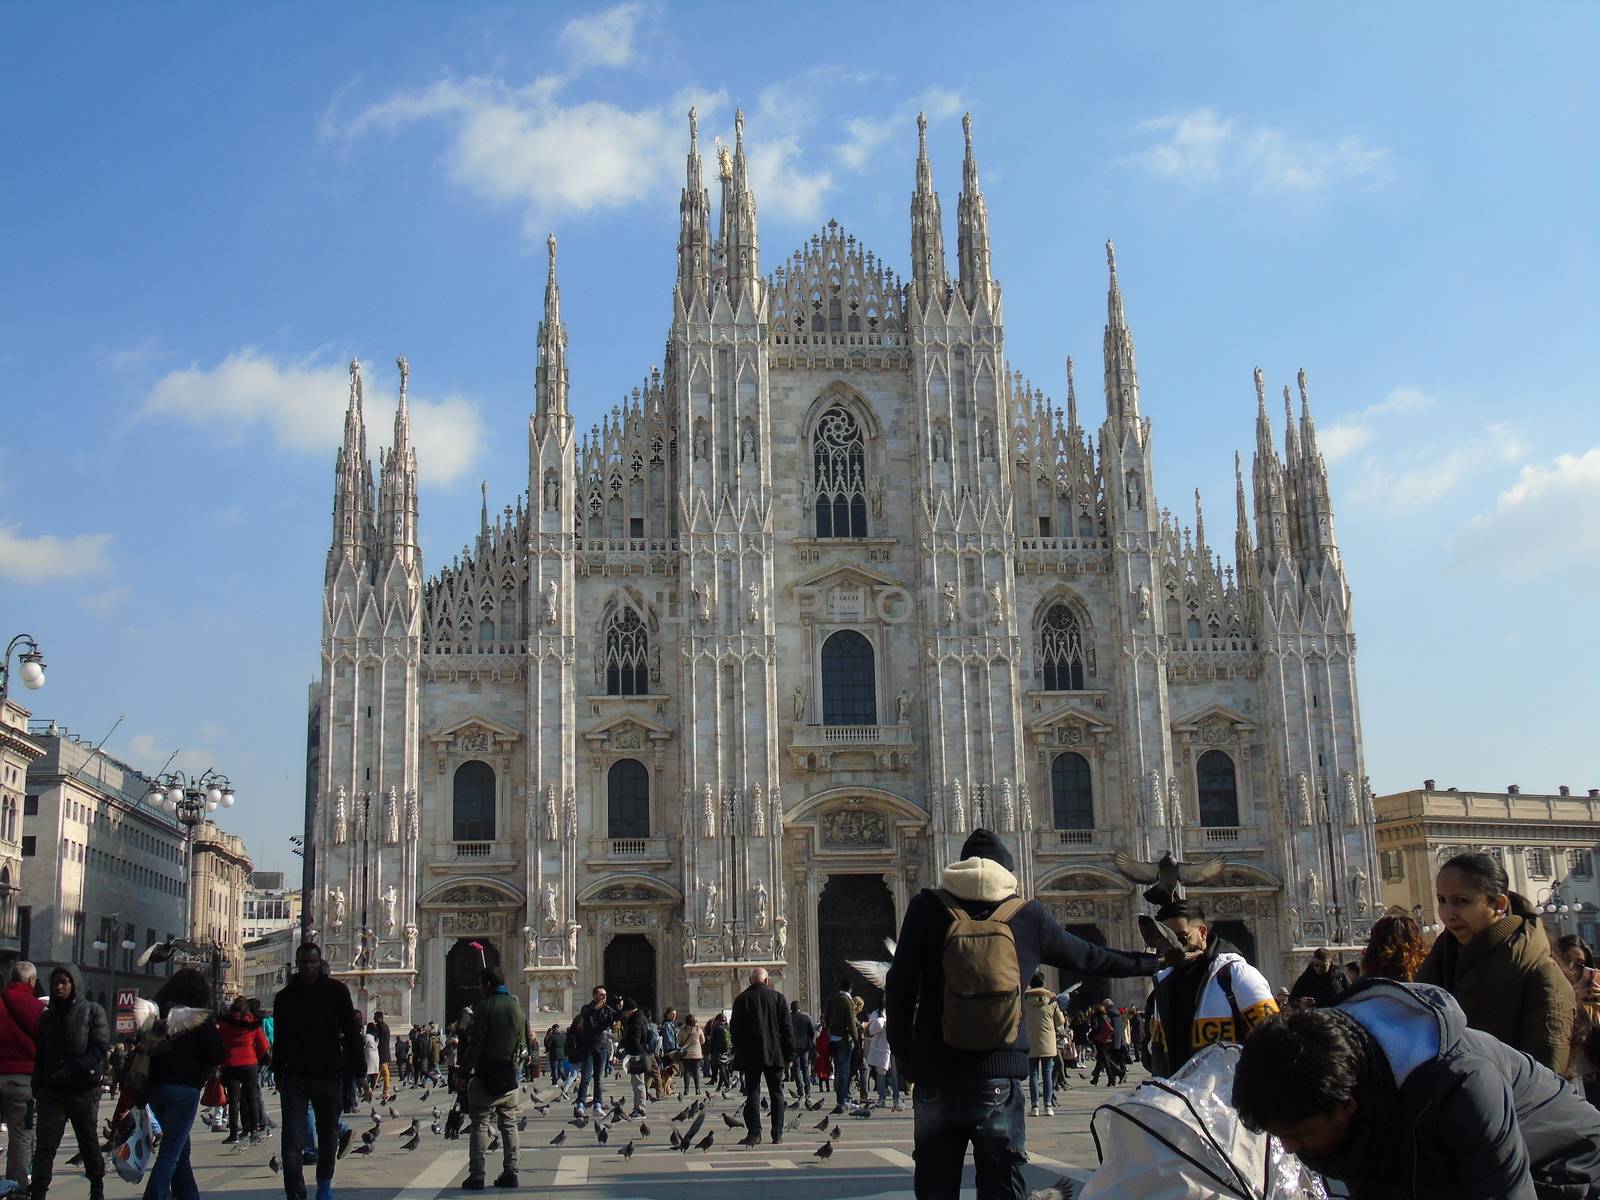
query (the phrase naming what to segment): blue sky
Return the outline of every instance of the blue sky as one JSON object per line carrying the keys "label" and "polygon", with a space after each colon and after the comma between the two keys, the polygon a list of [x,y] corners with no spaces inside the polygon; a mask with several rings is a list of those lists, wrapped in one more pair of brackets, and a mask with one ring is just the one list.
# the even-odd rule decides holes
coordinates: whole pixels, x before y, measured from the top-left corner
{"label": "blue sky", "polygon": [[1600,295],[1595,214],[1600,211],[1600,10],[1591,5],[1057,5],[1018,7],[647,3],[612,9],[457,5],[9,7],[0,19],[0,221],[0,634],[35,633],[52,664],[48,689],[24,699],[96,740],[124,716],[107,748],[150,770],[166,759],[230,772],[243,799],[230,820],[264,867],[286,866],[300,815],[306,685],[317,673],[318,606],[347,359],[366,361],[372,447],[387,439],[398,352],[408,356],[419,425],[424,553],[436,567],[476,530],[479,479],[502,506],[525,485],[525,434],[548,229],[559,234],[574,406],[587,424],[658,363],[667,326],[687,105],[699,104],[703,131],[730,136],[734,105],[746,108],[767,269],[832,216],[904,272],[917,109],[925,108],[952,253],[962,110],[973,111],[1012,363],[1061,400],[1065,356],[1079,360],[1084,416],[1098,419],[1105,238],[1114,237],[1155,441],[1159,498],[1188,519],[1192,488],[1204,490],[1214,542],[1230,544],[1233,449],[1253,444],[1253,366],[1276,388],[1307,368],[1355,598],[1368,768],[1380,793],[1434,778],[1465,787],[1598,787],[1595,597],[1600,581]]}

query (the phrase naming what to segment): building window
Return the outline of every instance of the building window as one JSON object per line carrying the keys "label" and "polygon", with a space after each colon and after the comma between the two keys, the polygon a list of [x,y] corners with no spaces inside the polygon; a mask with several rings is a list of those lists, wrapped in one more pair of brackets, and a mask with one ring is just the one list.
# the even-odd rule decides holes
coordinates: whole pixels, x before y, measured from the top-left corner
{"label": "building window", "polygon": [[1212,750],[1203,754],[1198,761],[1196,770],[1197,776],[1201,825],[1209,827],[1234,827],[1239,826],[1236,775],[1232,759],[1222,751]]}
{"label": "building window", "polygon": [[1085,830],[1094,828],[1091,775],[1089,763],[1082,755],[1072,752],[1065,752],[1055,756],[1051,765],[1051,785],[1054,827],[1059,830]]}
{"label": "building window", "polygon": [[1543,848],[1529,848],[1526,853],[1526,860],[1527,872],[1530,878],[1539,879],[1547,879],[1551,877],[1552,861],[1550,850]]}
{"label": "building window", "polygon": [[462,763],[455,773],[453,785],[453,840],[472,842],[492,841],[495,837],[495,774],[493,768],[478,759]]}
{"label": "building window", "polygon": [[36,854],[36,846],[37,842],[36,835],[24,835],[21,839],[21,853],[23,857],[34,857]]}
{"label": "building window", "polygon": [[872,646],[866,637],[854,630],[841,630],[831,635],[823,645],[821,658],[824,725],[876,725],[875,680],[875,658]]}
{"label": "building window", "polygon": [[37,815],[39,810],[39,797],[35,794],[27,794],[24,800],[24,815]]}
{"label": "building window", "polygon": [[1591,852],[1587,850],[1568,850],[1566,854],[1568,875],[1585,879],[1591,878],[1593,874],[1593,868]]}
{"label": "building window", "polygon": [[816,535],[820,538],[867,537],[867,487],[865,477],[864,441],[857,420],[842,407],[835,406],[826,411],[819,420],[813,440],[814,458],[814,494]]}
{"label": "building window", "polygon": [[630,606],[623,605],[608,622],[605,639],[604,662],[606,694],[621,696],[646,695],[649,690],[648,667],[648,632],[638,613]]}
{"label": "building window", "polygon": [[649,837],[649,795],[650,787],[648,771],[642,763],[634,759],[622,759],[613,764],[608,773],[608,836],[613,839],[640,839]]}
{"label": "building window", "polygon": [[1383,850],[1381,854],[1381,866],[1383,879],[1387,881],[1397,881],[1404,879],[1404,866],[1403,853],[1399,850]]}
{"label": "building window", "polygon": [[1056,603],[1049,609],[1042,624],[1040,634],[1040,655],[1043,666],[1043,686],[1046,691],[1081,691],[1085,686],[1084,654],[1079,620],[1065,603]]}

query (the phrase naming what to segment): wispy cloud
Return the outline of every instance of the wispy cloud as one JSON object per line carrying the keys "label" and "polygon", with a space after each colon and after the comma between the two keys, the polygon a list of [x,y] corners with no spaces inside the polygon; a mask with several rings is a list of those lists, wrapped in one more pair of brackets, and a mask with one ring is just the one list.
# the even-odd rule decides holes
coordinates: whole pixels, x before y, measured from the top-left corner
{"label": "wispy cloud", "polygon": [[845,123],[846,138],[835,150],[843,167],[853,171],[863,171],[873,164],[877,150],[892,139],[898,137],[908,138],[914,114],[924,112],[932,124],[947,120],[962,112],[963,102],[960,94],[946,89],[931,88],[920,96],[897,107],[893,113],[876,117],[855,117]]}
{"label": "wispy cloud", "polygon": [[1579,454],[1561,454],[1548,463],[1523,463],[1516,482],[1499,495],[1493,508],[1471,518],[1452,538],[1451,550],[1459,563],[1498,572],[1541,573],[1574,586],[1591,587],[1600,580],[1600,524],[1594,517],[1600,510],[1600,446]]}
{"label": "wispy cloud", "polygon": [[637,25],[645,10],[642,3],[625,3],[586,17],[575,17],[568,22],[560,34],[559,43],[569,56],[569,69],[576,72],[592,66],[617,67],[627,65],[634,57],[634,37]]}
{"label": "wispy cloud", "polygon": [[1295,136],[1278,128],[1244,123],[1221,115],[1214,107],[1201,107],[1166,114],[1138,123],[1133,132],[1146,143],[1123,160],[1154,177],[1190,188],[1239,183],[1265,191],[1319,193],[1349,183],[1375,188],[1386,182],[1393,165],[1390,151],[1350,134],[1331,141]]}
{"label": "wispy cloud", "polygon": [[1380,508],[1395,514],[1411,514],[1428,508],[1486,468],[1519,462],[1527,456],[1528,448],[1509,423],[1495,423],[1481,429],[1449,437],[1396,453],[1369,455],[1362,464],[1354,494],[1360,505]]}
{"label": "wispy cloud", "polygon": [[1368,447],[1376,435],[1378,427],[1384,417],[1421,411],[1434,407],[1436,400],[1413,386],[1395,388],[1384,399],[1366,407],[1356,414],[1339,417],[1329,424],[1319,427],[1317,434],[1319,446],[1326,460],[1332,462],[1346,458]]}
{"label": "wispy cloud", "polygon": [[[247,346],[210,368],[197,365],[167,373],[152,388],[141,411],[146,416],[173,418],[205,430],[234,445],[265,427],[282,448],[298,453],[328,454],[339,444],[348,392],[347,368],[315,359],[281,360]],[[434,400],[425,392],[410,394],[413,434],[417,449],[419,481],[446,487],[462,476],[477,458],[484,437],[478,408],[468,399],[451,393]],[[393,400],[375,403],[371,376],[367,377],[368,426],[378,433],[387,430]]]}
{"label": "wispy cloud", "polygon": [[85,610],[96,615],[105,616],[114,611],[133,595],[133,588],[128,585],[116,585],[98,592],[81,595],[76,598],[76,603]]}
{"label": "wispy cloud", "polygon": [[16,523],[0,522],[0,573],[26,583],[43,583],[95,575],[107,569],[113,537],[111,533],[93,533],[61,536],[56,534],[25,535]]}

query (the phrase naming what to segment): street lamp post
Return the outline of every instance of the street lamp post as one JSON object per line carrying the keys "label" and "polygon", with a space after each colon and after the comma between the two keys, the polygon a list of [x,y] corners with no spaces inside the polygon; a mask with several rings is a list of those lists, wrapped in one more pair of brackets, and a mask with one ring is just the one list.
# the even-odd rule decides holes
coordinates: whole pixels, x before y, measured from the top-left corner
{"label": "street lamp post", "polygon": [[118,943],[117,934],[121,926],[120,913],[113,913],[108,919],[104,919],[101,937],[92,942],[92,947],[102,954],[102,967],[110,951],[111,991],[111,1000],[113,1027],[113,1033],[121,1032],[115,1029],[116,1015],[119,1010],[117,984],[118,969],[115,951],[119,948],[123,951],[130,951],[136,948],[136,943],[132,939],[122,938]]}
{"label": "street lamp post", "polygon": [[1565,918],[1569,913],[1581,916],[1585,913],[1591,911],[1590,906],[1580,901],[1569,902],[1564,895],[1562,889],[1567,880],[1562,879],[1552,883],[1548,888],[1542,889],[1535,901],[1535,909],[1542,915],[1555,917],[1558,930],[1564,930]]}
{"label": "street lamp post", "polygon": [[193,871],[195,834],[208,815],[219,807],[231,808],[238,797],[229,779],[212,768],[198,776],[186,775],[181,770],[163,774],[152,781],[148,797],[150,803],[173,813],[185,830],[186,892],[186,931],[192,942],[211,941],[212,979],[217,982],[222,950],[220,939],[204,939],[197,937]]}
{"label": "street lamp post", "polygon": [[1442,925],[1438,923],[1429,923],[1424,920],[1424,909],[1422,904],[1418,903],[1411,906],[1411,914],[1417,922],[1421,931],[1425,934],[1437,935],[1442,929]]}
{"label": "street lamp post", "polygon": [[0,663],[0,710],[9,697],[12,655],[22,647],[17,675],[27,689],[37,690],[43,687],[46,679],[46,665],[37,643],[30,634],[17,634],[7,645],[4,658]]}

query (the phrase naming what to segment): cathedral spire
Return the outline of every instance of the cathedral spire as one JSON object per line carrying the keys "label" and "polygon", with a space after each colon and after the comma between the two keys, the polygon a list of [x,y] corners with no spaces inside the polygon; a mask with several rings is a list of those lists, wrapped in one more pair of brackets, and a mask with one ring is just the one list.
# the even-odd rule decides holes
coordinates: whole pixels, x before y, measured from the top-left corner
{"label": "cathedral spire", "polygon": [[365,565],[371,534],[373,479],[367,450],[363,406],[363,387],[359,359],[352,358],[349,368],[350,384],[342,445],[336,457],[332,539],[326,574],[330,580],[337,571],[339,563],[347,559],[358,568]]}
{"label": "cathedral spire", "polygon": [[931,168],[927,150],[927,120],[925,114],[919,112],[917,120],[919,145],[916,169],[916,185],[911,202],[913,293],[918,310],[924,309],[931,299],[942,303],[948,288],[949,280],[945,260],[940,202],[933,188]]}
{"label": "cathedral spire", "polygon": [[1114,245],[1108,239],[1106,246],[1109,276],[1108,293],[1108,317],[1104,337],[1105,385],[1108,417],[1120,417],[1132,421],[1139,419],[1138,382],[1133,337],[1127,325],[1124,304],[1117,272]]}
{"label": "cathedral spire", "polygon": [[978,170],[973,148],[972,117],[969,111],[962,118],[965,146],[963,173],[963,189],[958,201],[958,255],[960,286],[963,297],[970,309],[975,308],[979,297],[989,298],[991,283],[991,258],[987,209],[979,184]]}
{"label": "cathedral spire", "polygon": [[1325,461],[1317,446],[1315,426],[1311,412],[1306,372],[1303,368],[1298,371],[1297,381],[1301,399],[1302,464],[1300,474],[1308,557],[1328,558],[1337,561],[1338,554]]}
{"label": "cathedral spire", "polygon": [[1262,561],[1269,570],[1279,562],[1294,557],[1287,496],[1285,492],[1285,471],[1275,449],[1270,421],[1266,408],[1263,372],[1258,366],[1253,373],[1258,405],[1257,420],[1257,446],[1252,468],[1256,527]]}
{"label": "cathedral spire", "polygon": [[568,412],[568,371],[566,357],[567,338],[560,314],[560,298],[557,274],[557,240],[553,233],[548,236],[548,273],[544,299],[544,314],[538,329],[538,362],[536,380],[537,414],[542,417],[557,416],[566,417]]}
{"label": "cathedral spire", "polygon": [[689,112],[690,143],[686,167],[686,181],[680,201],[680,234],[678,244],[678,287],[680,298],[685,304],[693,297],[704,299],[709,295],[710,268],[709,197],[703,182],[702,165],[698,143],[697,112],[692,106]]}
{"label": "cathedral spire", "polygon": [[1201,492],[1197,487],[1194,492],[1195,510],[1195,548],[1197,561],[1206,562],[1210,559],[1206,541]]}
{"label": "cathedral spire", "polygon": [[1235,566],[1241,592],[1254,586],[1256,579],[1256,567],[1254,546],[1252,540],[1242,472],[1242,458],[1236,450],[1235,457],[1236,493],[1236,513]]}
{"label": "cathedral spire", "polygon": [[741,108],[735,112],[735,146],[733,154],[731,185],[725,192],[732,212],[725,212],[726,234],[724,256],[731,302],[736,308],[745,298],[754,303],[759,299],[759,253],[756,199],[750,186],[744,142],[744,115]]}
{"label": "cathedral spire", "polygon": [[1068,429],[1074,431],[1078,429],[1077,399],[1075,392],[1075,378],[1074,361],[1072,357],[1068,356],[1066,361],[1067,379],[1067,399]]}
{"label": "cathedral spire", "polygon": [[416,454],[412,443],[408,395],[409,363],[403,355],[396,358],[400,379],[392,445],[384,459],[380,495],[380,520],[378,532],[383,561],[399,559],[409,566],[415,563],[419,554]]}

